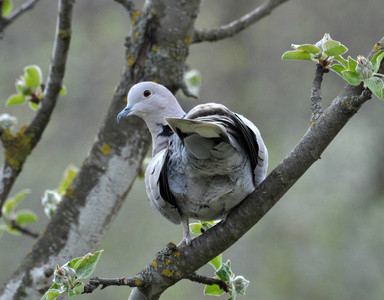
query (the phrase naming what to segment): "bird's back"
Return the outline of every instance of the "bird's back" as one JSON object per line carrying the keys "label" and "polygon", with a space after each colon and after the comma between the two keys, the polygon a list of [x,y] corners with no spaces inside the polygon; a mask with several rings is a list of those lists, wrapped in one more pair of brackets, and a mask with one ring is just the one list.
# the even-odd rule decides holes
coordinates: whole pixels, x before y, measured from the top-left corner
{"label": "bird's back", "polygon": [[[211,103],[196,106],[182,119],[167,120],[171,127],[177,134],[172,136],[170,141],[166,173],[169,190],[173,197],[173,201],[178,208],[179,212],[185,216],[203,220],[214,220],[222,217],[254,190],[255,186],[265,177],[267,156],[266,149],[256,127],[243,117],[232,112],[220,104]],[[254,128],[250,128],[248,124],[252,124]]]}

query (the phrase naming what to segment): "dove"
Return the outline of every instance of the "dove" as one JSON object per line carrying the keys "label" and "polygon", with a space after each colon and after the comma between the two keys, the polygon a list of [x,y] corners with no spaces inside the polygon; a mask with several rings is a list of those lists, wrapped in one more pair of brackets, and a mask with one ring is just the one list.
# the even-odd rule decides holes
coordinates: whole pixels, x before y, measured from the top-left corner
{"label": "dove", "polygon": [[258,129],[253,123],[243,116],[232,111],[223,105],[215,103],[199,104],[186,114],[175,97],[167,88],[154,82],[140,82],[133,86],[128,93],[127,106],[118,114],[117,122],[127,116],[134,115],[144,120],[152,136],[152,158],[145,172],[145,180],[146,192],[152,207],[172,223],[183,225],[183,238],[179,245],[185,244],[191,245],[192,241],[189,226],[189,219],[210,221],[220,219],[224,220],[229,212],[246,198],[265,179],[268,166],[268,152]]}

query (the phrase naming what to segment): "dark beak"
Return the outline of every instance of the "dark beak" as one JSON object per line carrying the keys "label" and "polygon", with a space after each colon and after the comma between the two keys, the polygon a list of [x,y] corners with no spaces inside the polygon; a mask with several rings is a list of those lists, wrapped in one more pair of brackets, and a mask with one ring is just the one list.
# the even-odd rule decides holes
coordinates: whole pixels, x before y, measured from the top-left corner
{"label": "dark beak", "polygon": [[119,123],[121,119],[128,115],[132,110],[132,108],[133,107],[129,106],[125,108],[118,114],[117,119],[117,123]]}

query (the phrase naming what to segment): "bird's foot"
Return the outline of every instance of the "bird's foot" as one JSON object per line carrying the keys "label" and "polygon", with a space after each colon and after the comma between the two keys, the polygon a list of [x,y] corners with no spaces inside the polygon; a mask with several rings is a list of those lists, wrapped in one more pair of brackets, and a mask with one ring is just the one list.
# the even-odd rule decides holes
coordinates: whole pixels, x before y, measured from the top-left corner
{"label": "bird's foot", "polygon": [[180,247],[184,245],[190,246],[192,241],[192,239],[189,234],[187,237],[185,235],[179,244],[178,243],[177,247]]}

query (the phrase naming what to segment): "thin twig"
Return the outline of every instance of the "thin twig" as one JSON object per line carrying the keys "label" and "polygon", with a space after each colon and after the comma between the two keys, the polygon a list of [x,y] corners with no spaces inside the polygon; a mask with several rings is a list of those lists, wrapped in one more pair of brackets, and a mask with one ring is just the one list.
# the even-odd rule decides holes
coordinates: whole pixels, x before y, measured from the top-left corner
{"label": "thin twig", "polygon": [[21,233],[32,238],[36,238],[40,235],[39,234],[35,232],[30,229],[23,227],[17,224],[15,221],[11,221],[11,226],[12,228],[17,230]]}
{"label": "thin twig", "polygon": [[321,101],[322,99],[321,84],[323,79],[323,75],[325,71],[325,70],[321,64],[317,64],[316,67],[315,77],[314,78],[311,91],[311,100],[312,104],[311,106],[312,112],[310,124],[313,126],[321,115],[323,113]]}
{"label": "thin twig", "polygon": [[12,11],[11,12],[6,18],[0,18],[0,39],[3,37],[4,33],[4,29],[20,16],[28,10],[32,9],[34,6],[39,0],[28,0],[20,6]]}
{"label": "thin twig", "polygon": [[196,274],[197,273],[192,273],[186,278],[188,279],[194,282],[195,282],[208,285],[212,285],[216,284],[217,285],[226,292],[228,292],[228,287],[226,283],[222,280],[202,275]]}
{"label": "thin twig", "polygon": [[85,284],[83,294],[87,293],[91,293],[97,288],[98,288],[100,285],[102,290],[108,286],[121,286],[138,287],[143,285],[142,280],[141,278],[137,277],[132,277],[128,278],[124,277],[116,278],[107,278],[92,277],[90,280],[88,284]]}
{"label": "thin twig", "polygon": [[71,37],[72,10],[75,0],[60,0],[57,25],[52,58],[46,86],[44,93],[44,97],[37,112],[28,127],[23,127],[17,134],[17,139],[8,146],[11,147],[15,142],[18,148],[18,153],[15,153],[14,149],[5,147],[5,151],[9,153],[5,160],[0,171],[0,218],[1,216],[1,208],[6,200],[10,191],[20,172],[27,158],[39,141],[45,129],[48,124],[62,87],[64,74]]}
{"label": "thin twig", "polygon": [[230,37],[240,32],[261,19],[271,13],[273,9],[289,0],[269,0],[255,9],[249,13],[238,19],[226,25],[213,29],[196,29],[193,38],[192,43],[197,43],[205,41],[216,41]]}

